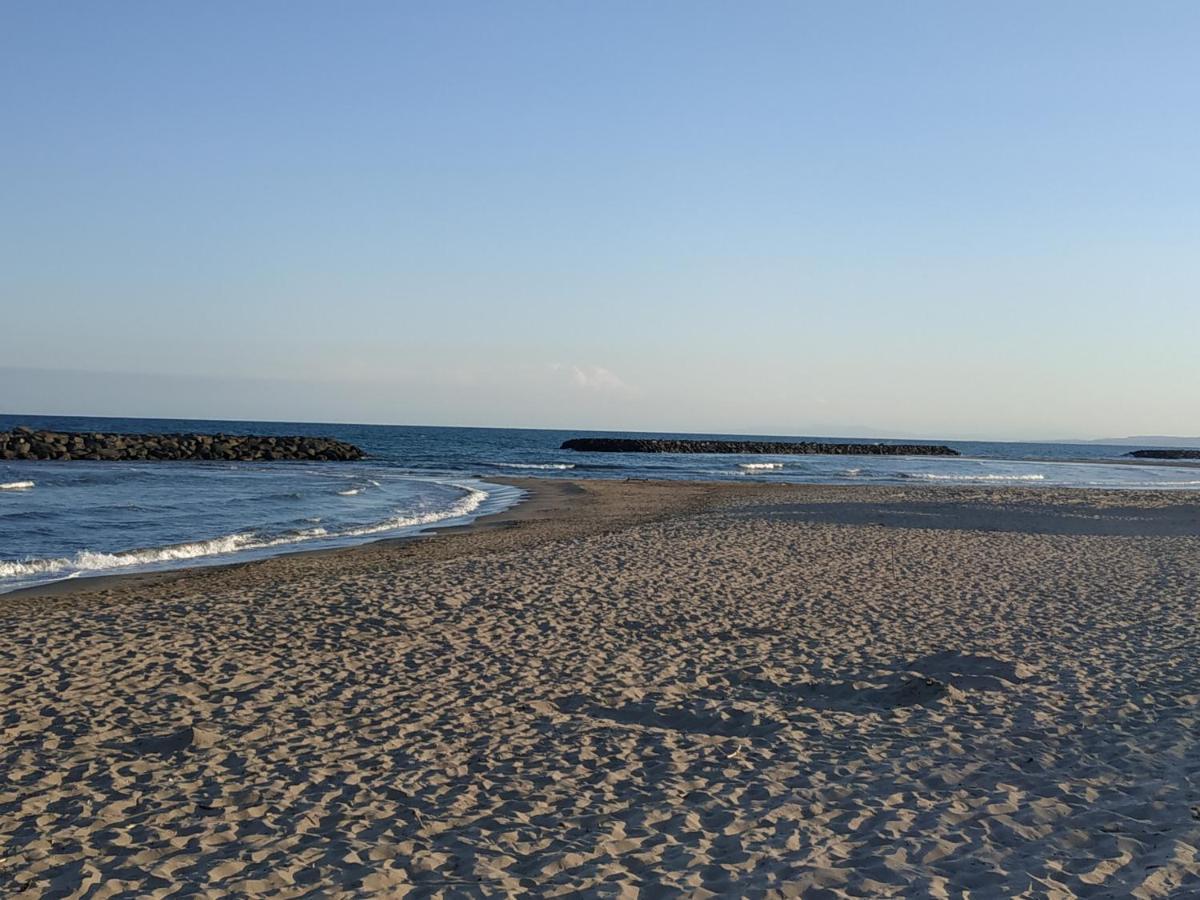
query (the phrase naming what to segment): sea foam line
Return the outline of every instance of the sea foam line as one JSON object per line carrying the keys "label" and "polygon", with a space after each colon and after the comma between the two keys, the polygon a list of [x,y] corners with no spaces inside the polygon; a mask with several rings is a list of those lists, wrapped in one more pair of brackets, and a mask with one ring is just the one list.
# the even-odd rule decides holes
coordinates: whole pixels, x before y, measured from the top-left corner
{"label": "sea foam line", "polygon": [[[1200,480],[1182,480],[1178,481],[1165,480],[1161,481],[1126,482],[1114,486],[1120,488],[1162,488],[1187,487],[1200,485]],[[1093,487],[1113,487],[1113,483],[1101,481],[1088,481],[1087,485]]]}
{"label": "sea foam line", "polygon": [[1012,475],[1000,474],[957,475],[953,474],[919,473],[900,473],[900,477],[910,479],[961,481],[1040,481],[1046,479],[1044,474],[1016,474]]}
{"label": "sea foam line", "polygon": [[8,578],[81,573],[196,559],[233,553],[268,549],[323,538],[344,538],[365,536],[430,524],[471,514],[489,497],[488,492],[459,485],[466,493],[446,510],[397,516],[374,524],[330,532],[320,527],[264,539],[251,532],[240,532],[207,540],[111,553],[83,550],[69,557],[0,562],[0,578]]}
{"label": "sea foam line", "polygon": [[502,462],[494,464],[499,467],[522,469],[561,470],[567,470],[575,468],[575,464],[559,463],[547,463],[543,464],[525,463],[505,463]]}

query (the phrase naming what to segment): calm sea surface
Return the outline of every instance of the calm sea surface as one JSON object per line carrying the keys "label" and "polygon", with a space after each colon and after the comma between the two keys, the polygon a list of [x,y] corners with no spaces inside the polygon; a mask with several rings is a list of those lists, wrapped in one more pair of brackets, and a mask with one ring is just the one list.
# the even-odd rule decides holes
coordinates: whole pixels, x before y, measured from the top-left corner
{"label": "calm sea surface", "polygon": [[[332,436],[361,446],[370,459],[352,463],[94,462],[0,462],[0,592],[53,580],[84,575],[228,562],[301,549],[331,547],[417,532],[432,526],[462,523],[517,503],[522,492],[489,482],[490,477],[509,475],[585,478],[637,478],[863,484],[935,483],[1200,490],[1200,467],[1120,464],[1128,446],[942,441],[963,453],[962,458],[612,454],[577,453],[557,449],[570,436],[625,436],[629,433],[603,432],[68,417],[0,416],[0,432],[19,425],[68,431],[167,432]],[[772,441],[804,438],[871,443],[832,436],[764,436]],[[725,437],[730,436],[635,433],[640,437]]]}

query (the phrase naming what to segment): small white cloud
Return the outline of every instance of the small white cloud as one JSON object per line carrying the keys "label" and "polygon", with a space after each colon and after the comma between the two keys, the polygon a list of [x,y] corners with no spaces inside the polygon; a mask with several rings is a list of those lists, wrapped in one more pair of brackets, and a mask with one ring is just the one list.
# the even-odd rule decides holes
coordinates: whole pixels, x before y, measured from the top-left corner
{"label": "small white cloud", "polygon": [[600,366],[565,365],[556,363],[550,366],[551,370],[556,372],[565,373],[573,385],[581,389],[599,391],[630,391],[634,389],[615,373],[610,370]]}

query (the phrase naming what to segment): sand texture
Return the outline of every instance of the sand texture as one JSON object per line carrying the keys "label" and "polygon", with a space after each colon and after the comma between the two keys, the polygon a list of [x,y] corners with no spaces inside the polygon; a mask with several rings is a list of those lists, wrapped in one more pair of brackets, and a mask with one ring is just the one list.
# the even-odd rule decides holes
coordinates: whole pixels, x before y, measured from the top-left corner
{"label": "sand texture", "polygon": [[58,596],[0,597],[0,894],[7,896],[463,896],[496,895],[907,897],[1200,897],[1200,513],[1184,495],[621,484],[543,486],[536,502],[467,532],[340,553],[302,555],[224,569],[110,582]]}

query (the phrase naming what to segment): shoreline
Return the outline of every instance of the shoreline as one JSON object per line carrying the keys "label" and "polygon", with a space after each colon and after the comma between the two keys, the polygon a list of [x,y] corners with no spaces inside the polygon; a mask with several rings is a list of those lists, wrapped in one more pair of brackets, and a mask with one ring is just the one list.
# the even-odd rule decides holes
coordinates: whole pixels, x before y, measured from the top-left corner
{"label": "shoreline", "polygon": [[[541,477],[500,476],[479,479],[484,481],[516,488],[525,495],[509,508],[479,516],[467,523],[444,525],[435,523],[411,534],[379,538],[346,546],[287,550],[268,556],[245,560],[186,565],[160,570],[89,575],[61,579],[0,594],[0,618],[6,601],[36,600],[40,598],[60,599],[126,590],[144,590],[173,585],[180,580],[216,576],[289,560],[316,559],[333,556],[352,558],[356,556],[400,552],[405,548],[434,540],[445,541],[493,531],[517,528],[558,518],[587,497],[586,485],[592,481]],[[755,486],[726,482],[632,481],[636,484],[652,484],[661,490],[670,491],[677,485],[693,485],[692,489],[680,491],[676,499],[709,492],[710,488],[740,489]]]}
{"label": "shoreline", "polygon": [[534,498],[533,492],[521,483],[530,479],[500,477],[485,480],[489,482],[515,487],[524,492],[524,496],[505,509],[479,516],[467,523],[456,525],[428,525],[411,534],[389,537],[382,537],[340,547],[284,549],[274,554],[250,559],[213,562],[186,564],[175,567],[145,571],[116,572],[70,577],[0,593],[0,606],[5,600],[14,598],[47,597],[89,593],[120,588],[126,586],[148,587],[183,576],[208,570],[219,571],[268,562],[282,557],[305,555],[320,555],[353,551],[376,545],[394,545],[429,538],[439,534],[468,532],[477,526],[481,529],[494,526],[490,522],[529,504]]}
{"label": "shoreline", "polygon": [[[435,523],[417,534],[369,539],[363,544],[346,542],[340,546],[307,548],[308,541],[298,541],[293,550],[286,546],[273,550],[251,548],[243,553],[216,554],[175,561],[177,565],[138,571],[138,563],[126,568],[96,569],[89,572],[58,577],[53,581],[4,590],[0,597],[8,597],[93,590],[111,581],[127,578],[169,576],[179,572],[202,568],[220,568],[279,556],[350,549],[379,541],[405,540],[451,530],[458,526],[440,526]],[[1093,466],[1146,467],[1164,470],[1200,470],[1200,461],[1182,460],[1105,459],[1101,460],[1078,457],[1055,459],[1036,457],[1014,457],[1010,460],[1000,460],[984,456],[963,456],[958,459],[963,462],[991,463],[1000,462],[1026,463],[1051,467]],[[922,482],[918,476],[912,476],[912,484],[902,478],[892,480],[870,478],[817,482],[752,481],[751,484],[788,485],[856,489],[863,487],[914,487]],[[1137,494],[1159,490],[1186,493],[1200,493],[1200,486],[1185,482],[1176,487],[1157,487],[1148,485],[1068,487],[1032,481],[1013,486],[1036,490],[1069,490],[1073,491],[1116,490]],[[503,485],[542,485],[549,481],[593,480],[576,478],[568,471],[558,475],[489,475],[475,471],[465,473],[466,477]],[[950,477],[926,485],[935,488],[987,488],[992,486],[984,480],[971,481],[965,475],[961,481]],[[740,477],[731,474],[718,480],[687,482],[699,484],[747,484]],[[335,538],[324,541],[317,539],[311,543],[335,544]],[[146,544],[147,552],[165,548]],[[155,465],[169,465],[174,460],[165,460]],[[38,555],[27,550],[24,559]],[[680,484],[685,482],[672,480],[664,483]],[[35,465],[50,466],[49,460]],[[997,485],[1004,483],[1004,479],[997,477]],[[475,521],[486,521],[490,514]],[[263,556],[250,556],[261,551]]]}
{"label": "shoreline", "polygon": [[[480,480],[516,488],[525,495],[506,509],[476,517],[468,523],[453,525],[432,524],[415,533],[376,539],[347,546],[289,550],[253,559],[183,565],[166,569],[77,576],[0,593],[0,618],[5,602],[78,597],[121,590],[148,590],[184,579],[200,578],[275,563],[282,560],[391,553],[416,544],[524,527],[537,522],[559,528],[588,496],[588,485],[632,484],[645,486],[661,493],[661,506],[655,515],[621,518],[614,526],[676,515],[685,510],[696,508],[698,498],[711,498],[721,494],[750,496],[756,493],[793,492],[812,495],[821,503],[850,504],[859,499],[855,494],[888,493],[904,495],[910,503],[915,495],[923,502],[946,499],[983,501],[1000,496],[1038,502],[1052,494],[1062,502],[1075,503],[1101,497],[1110,507],[1118,496],[1137,508],[1139,500],[1200,510],[1200,491],[1137,489],[1073,488],[1039,485],[924,484],[900,485],[858,484],[826,484],[722,481],[576,479],[553,476],[480,476]],[[1200,534],[1200,511],[1195,524]]]}

